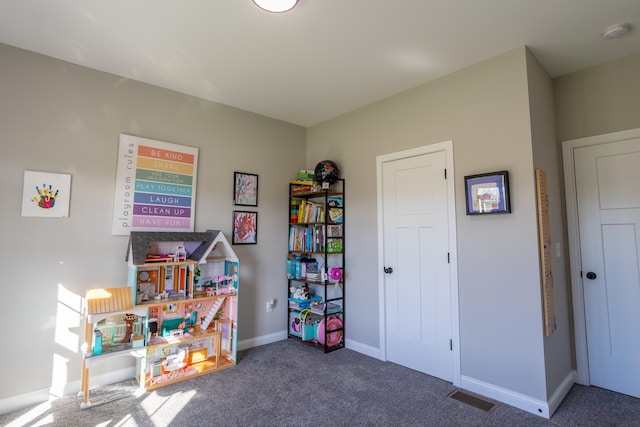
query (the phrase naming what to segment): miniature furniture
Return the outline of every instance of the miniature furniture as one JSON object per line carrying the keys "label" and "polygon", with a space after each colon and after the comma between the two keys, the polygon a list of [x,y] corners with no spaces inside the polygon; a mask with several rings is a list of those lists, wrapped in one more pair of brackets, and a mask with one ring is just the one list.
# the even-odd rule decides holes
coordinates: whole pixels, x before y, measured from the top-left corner
{"label": "miniature furniture", "polygon": [[[90,389],[90,368],[111,358],[122,356],[142,357],[144,352],[139,349],[134,348],[130,342],[120,343],[115,342],[115,334],[110,334],[111,345],[105,345],[102,339],[103,334],[98,327],[108,319],[119,317],[125,319],[135,316],[146,320],[147,309],[143,307],[134,308],[130,290],[128,287],[118,288],[97,289],[87,290],[85,298],[85,324],[84,343],[82,347],[83,355],[81,377],[81,386],[79,394],[82,398],[81,409],[92,407],[89,397]],[[94,331],[100,332],[98,341],[99,349],[95,351],[96,341]],[[140,325],[147,323],[143,321]]]}

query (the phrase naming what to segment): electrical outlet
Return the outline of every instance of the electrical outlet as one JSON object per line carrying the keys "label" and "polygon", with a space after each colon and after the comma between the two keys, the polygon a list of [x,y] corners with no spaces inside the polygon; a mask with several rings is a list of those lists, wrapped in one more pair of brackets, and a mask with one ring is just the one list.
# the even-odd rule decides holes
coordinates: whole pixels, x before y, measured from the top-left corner
{"label": "electrical outlet", "polygon": [[275,299],[273,299],[271,300],[266,302],[266,312],[272,312],[275,306]]}

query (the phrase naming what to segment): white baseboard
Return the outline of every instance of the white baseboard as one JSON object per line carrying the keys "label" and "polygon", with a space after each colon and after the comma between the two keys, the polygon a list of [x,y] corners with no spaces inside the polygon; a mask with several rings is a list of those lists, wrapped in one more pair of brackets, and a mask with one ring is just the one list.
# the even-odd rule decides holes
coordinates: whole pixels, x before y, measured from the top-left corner
{"label": "white baseboard", "polygon": [[[243,350],[287,339],[288,337],[288,332],[285,330],[271,334],[244,340],[240,340],[238,343],[238,350]],[[349,349],[380,360],[384,360],[380,349],[355,341],[347,339],[345,342],[345,347]]]}
{"label": "white baseboard", "polygon": [[50,393],[48,389],[42,390],[11,397],[0,399],[0,414],[4,414],[10,412],[30,406],[46,402],[50,399]]}
{"label": "white baseboard", "polygon": [[[285,330],[271,334],[244,340],[240,340],[238,343],[238,350],[243,350],[287,339],[288,337],[288,332]],[[372,347],[359,342],[347,339],[345,342],[345,347],[349,349],[380,360],[384,360],[382,356],[382,351],[378,348]]]}
{"label": "white baseboard", "polygon": [[[136,377],[136,371],[135,366],[109,371],[108,373],[96,375],[91,375],[90,380],[90,387],[95,388],[100,387],[134,378]],[[80,380],[75,380],[66,384],[63,395],[76,394],[80,391]]]}
{"label": "white baseboard", "polygon": [[478,380],[471,377],[461,376],[461,388],[498,401],[539,416],[550,419],[548,403],[517,392]]}
{"label": "white baseboard", "polygon": [[[0,414],[3,414],[24,408],[33,405],[53,400],[65,395],[76,394],[80,393],[80,380],[76,380],[65,383],[61,391],[59,387],[54,391],[53,389],[47,389],[2,399],[0,399]],[[91,388],[100,387],[129,379],[135,377],[135,366],[132,367],[111,371],[107,374],[91,375]]]}
{"label": "white baseboard", "polygon": [[287,330],[284,330],[279,332],[243,340],[238,340],[238,350],[243,350],[263,345],[268,344],[286,339],[288,335]]}
{"label": "white baseboard", "polygon": [[558,408],[571,389],[574,384],[577,383],[578,377],[576,370],[572,370],[567,375],[553,394],[549,400],[549,410],[550,416],[552,416]]}
{"label": "white baseboard", "polygon": [[564,399],[574,383],[577,377],[576,371],[571,371],[552,395],[548,402],[530,397],[516,392],[465,376],[461,377],[461,388],[498,401],[544,418],[549,419],[557,409]]}
{"label": "white baseboard", "polygon": [[373,347],[353,340],[346,339],[345,344],[346,348],[371,357],[384,361],[383,354],[380,348]]}

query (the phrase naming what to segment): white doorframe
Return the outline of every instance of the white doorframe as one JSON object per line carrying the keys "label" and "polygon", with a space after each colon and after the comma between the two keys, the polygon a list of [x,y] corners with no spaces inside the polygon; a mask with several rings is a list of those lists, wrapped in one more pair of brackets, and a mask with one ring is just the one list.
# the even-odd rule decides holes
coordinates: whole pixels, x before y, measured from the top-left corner
{"label": "white doorframe", "polygon": [[583,284],[580,275],[581,269],[581,257],[577,199],[576,192],[574,152],[577,148],[631,139],[640,138],[640,128],[616,132],[595,136],[565,141],[562,142],[564,173],[566,206],[567,212],[567,223],[572,300],[574,319],[574,325],[577,371],[577,383],[590,386],[589,364],[587,347],[586,322]]}
{"label": "white doorframe", "polygon": [[382,168],[384,163],[411,157],[442,151],[446,153],[448,208],[447,216],[449,225],[450,275],[451,297],[451,318],[453,349],[453,371],[452,376],[454,385],[459,387],[461,382],[460,363],[459,320],[457,261],[457,247],[455,197],[455,181],[453,155],[453,141],[450,140],[403,151],[382,155],[376,157],[377,195],[378,268],[379,329],[382,360],[387,360],[386,341],[385,277],[383,272],[384,262],[384,243],[382,192]]}

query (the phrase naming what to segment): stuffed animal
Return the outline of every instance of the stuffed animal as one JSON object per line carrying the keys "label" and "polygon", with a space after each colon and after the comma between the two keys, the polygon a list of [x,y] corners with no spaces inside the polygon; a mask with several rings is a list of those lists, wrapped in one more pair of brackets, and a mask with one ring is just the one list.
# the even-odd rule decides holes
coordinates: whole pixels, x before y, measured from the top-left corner
{"label": "stuffed animal", "polygon": [[310,294],[308,284],[307,286],[306,284],[301,287],[290,287],[290,291],[292,295],[293,298],[301,300],[305,300],[310,298]]}

